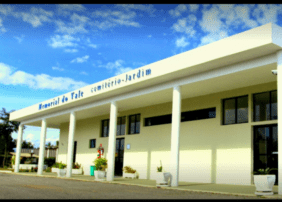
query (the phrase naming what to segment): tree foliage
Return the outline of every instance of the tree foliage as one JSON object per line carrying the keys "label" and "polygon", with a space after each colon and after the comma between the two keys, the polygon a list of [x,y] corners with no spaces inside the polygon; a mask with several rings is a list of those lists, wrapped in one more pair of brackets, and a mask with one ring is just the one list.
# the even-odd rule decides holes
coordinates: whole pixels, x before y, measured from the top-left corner
{"label": "tree foliage", "polygon": [[10,114],[13,111],[7,112],[5,108],[2,108],[1,112],[0,110],[0,154],[2,158],[3,156],[3,164],[2,162],[3,168],[7,162],[9,156],[9,152],[12,152],[13,150],[16,146],[15,142],[12,137],[11,135],[13,132],[17,132],[20,124],[20,122],[15,121],[11,121],[9,120]]}

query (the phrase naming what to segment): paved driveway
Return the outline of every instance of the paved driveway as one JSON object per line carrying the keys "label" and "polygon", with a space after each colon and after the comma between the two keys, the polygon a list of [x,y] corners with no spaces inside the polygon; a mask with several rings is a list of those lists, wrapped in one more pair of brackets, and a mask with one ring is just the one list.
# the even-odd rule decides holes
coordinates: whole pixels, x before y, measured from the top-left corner
{"label": "paved driveway", "polygon": [[17,175],[0,173],[0,199],[261,199],[258,197],[248,197],[203,193],[199,193],[187,191],[173,190],[157,188],[143,187],[131,185],[112,184],[108,183],[94,182],[86,182],[66,179],[46,178],[41,177]]}

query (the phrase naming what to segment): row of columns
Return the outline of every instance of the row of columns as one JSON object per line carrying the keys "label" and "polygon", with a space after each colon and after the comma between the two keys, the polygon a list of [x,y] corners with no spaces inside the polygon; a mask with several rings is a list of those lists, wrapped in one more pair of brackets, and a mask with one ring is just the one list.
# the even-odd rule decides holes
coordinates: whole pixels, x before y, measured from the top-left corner
{"label": "row of columns", "polygon": [[[172,177],[171,182],[171,186],[178,186],[179,170],[179,140],[180,128],[181,106],[181,93],[180,88],[181,87],[177,86],[173,88],[172,120],[171,135],[171,173]],[[110,126],[109,130],[108,151],[108,159],[107,181],[113,181],[114,177],[115,156],[117,121],[117,117],[118,107],[117,103],[113,100],[110,107]],[[72,173],[73,152],[75,128],[76,122],[76,114],[73,110],[70,114],[69,132],[68,141],[67,169],[66,177],[71,177]],[[38,175],[43,175],[44,158],[45,144],[46,137],[47,123],[46,119],[42,119],[41,133],[40,140],[39,158],[38,169]],[[21,148],[23,128],[23,125],[20,125],[18,132],[18,140],[17,146],[15,168],[15,172],[19,172],[19,168]]]}

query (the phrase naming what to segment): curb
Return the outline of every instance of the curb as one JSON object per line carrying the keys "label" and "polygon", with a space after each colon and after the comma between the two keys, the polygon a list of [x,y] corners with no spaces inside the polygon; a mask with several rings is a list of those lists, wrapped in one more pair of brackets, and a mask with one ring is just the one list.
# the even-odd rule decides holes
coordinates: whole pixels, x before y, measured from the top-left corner
{"label": "curb", "polygon": [[40,177],[49,178],[63,179],[70,180],[74,180],[79,181],[104,183],[113,184],[118,184],[132,186],[130,185],[144,187],[154,188],[158,189],[158,188],[175,190],[192,192],[205,193],[214,194],[229,195],[236,196],[255,197],[261,198],[276,199],[282,199],[282,196],[278,195],[266,196],[258,196],[254,194],[247,194],[233,193],[225,192],[209,191],[197,190],[193,190],[181,189],[173,187],[158,187],[150,185],[133,184],[116,182],[112,181],[111,182],[107,181],[99,181],[82,179],[72,178],[60,177],[54,176],[34,175],[22,173],[16,173],[9,171],[0,171],[1,172],[9,174],[21,175],[26,176]]}

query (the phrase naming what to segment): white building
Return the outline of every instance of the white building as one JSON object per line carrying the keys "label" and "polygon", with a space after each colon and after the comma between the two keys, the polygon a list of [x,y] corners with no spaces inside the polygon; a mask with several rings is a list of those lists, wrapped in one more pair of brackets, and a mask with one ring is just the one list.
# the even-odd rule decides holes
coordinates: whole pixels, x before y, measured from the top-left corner
{"label": "white building", "polygon": [[[231,184],[249,185],[253,183],[253,170],[260,168],[269,167],[278,169],[278,183],[281,185],[282,175],[282,155],[277,154],[282,148],[282,139],[277,139],[279,133],[278,126],[278,117],[282,117],[282,108],[277,112],[277,98],[282,102],[282,87],[278,80],[282,81],[282,74],[272,75],[272,70],[282,71],[282,28],[274,24],[267,24],[262,26],[180,54],[167,58],[131,71],[85,87],[11,113],[10,120],[21,121],[18,139],[22,138],[22,125],[40,126],[42,130],[40,147],[44,147],[47,127],[60,129],[60,140],[58,160],[70,165],[75,161],[82,165],[87,174],[90,166],[97,156],[97,148],[101,143],[105,150],[104,156],[108,159],[107,181],[113,180],[113,176],[121,174],[121,168],[128,165],[137,170],[140,179],[153,179],[161,160],[164,171],[169,171],[172,175],[172,186],[178,186],[178,181],[206,183]],[[42,162],[40,160],[38,174],[42,174]],[[71,176],[71,166],[69,166],[67,177]],[[279,187],[279,194],[282,194],[282,186]],[[19,143],[16,151],[21,151]],[[43,153],[41,153],[39,159],[43,159]],[[20,163],[18,158],[15,163]]]}

